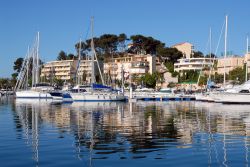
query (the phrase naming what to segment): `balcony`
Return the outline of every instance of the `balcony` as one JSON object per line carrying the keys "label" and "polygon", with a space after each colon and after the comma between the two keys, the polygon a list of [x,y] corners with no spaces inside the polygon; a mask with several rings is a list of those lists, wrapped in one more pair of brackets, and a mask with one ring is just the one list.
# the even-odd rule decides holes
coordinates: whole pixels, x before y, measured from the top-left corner
{"label": "balcony", "polygon": [[130,71],[130,73],[135,74],[143,74],[147,72],[148,71],[144,68],[131,68]]}
{"label": "balcony", "polygon": [[144,68],[149,66],[148,63],[144,62],[133,62],[131,65],[132,68]]}

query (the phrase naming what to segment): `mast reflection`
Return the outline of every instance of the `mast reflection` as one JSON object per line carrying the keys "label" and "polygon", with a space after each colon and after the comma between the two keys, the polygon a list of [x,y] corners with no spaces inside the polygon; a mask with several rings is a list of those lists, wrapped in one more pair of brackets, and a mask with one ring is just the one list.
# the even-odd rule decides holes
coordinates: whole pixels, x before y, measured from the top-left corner
{"label": "mast reflection", "polygon": [[[198,150],[207,149],[207,163],[210,165],[215,163],[222,166],[228,166],[228,143],[231,139],[229,135],[245,136],[242,140],[245,149],[244,162],[248,165],[249,125],[250,112],[246,106],[230,105],[225,105],[212,103],[192,102],[148,102],[126,103],[104,102],[61,104],[56,104],[49,101],[26,101],[17,99],[15,105],[15,111],[28,146],[33,147],[33,158],[39,165],[39,138],[42,125],[50,125],[56,129],[60,139],[69,136],[74,137],[73,148],[76,159],[85,161],[91,167],[94,159],[108,159],[112,154],[118,154],[121,159],[129,158],[128,153],[132,155],[131,158],[145,158],[151,155],[148,153],[153,153],[155,157],[161,159],[166,158],[169,149],[174,148],[192,149],[194,143],[200,144]],[[220,143],[215,140],[221,141]]]}

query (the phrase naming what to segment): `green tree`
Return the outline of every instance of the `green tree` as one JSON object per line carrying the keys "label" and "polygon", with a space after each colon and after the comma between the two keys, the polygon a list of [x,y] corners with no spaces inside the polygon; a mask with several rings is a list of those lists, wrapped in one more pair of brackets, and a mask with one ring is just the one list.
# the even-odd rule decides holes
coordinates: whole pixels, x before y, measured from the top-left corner
{"label": "green tree", "polygon": [[[211,53],[211,58],[216,58],[216,55],[213,53]],[[210,54],[208,54],[204,57],[209,58],[210,58]]]}
{"label": "green tree", "polygon": [[224,77],[224,75],[223,74],[219,74],[216,72],[215,74],[211,76],[212,80],[216,83],[223,83]]}
{"label": "green tree", "polygon": [[127,35],[123,33],[121,33],[120,35],[119,33],[118,39],[118,43],[117,47],[119,52],[126,52],[126,41],[130,39],[127,38]]}
{"label": "green tree", "polygon": [[67,55],[67,60],[73,60],[78,58],[73,54],[71,53]]}
{"label": "green tree", "polygon": [[207,82],[208,76],[206,75],[202,76],[201,75],[199,81],[198,85],[207,85]]}
{"label": "green tree", "polygon": [[64,51],[60,51],[58,55],[57,60],[67,60],[67,55]]}
{"label": "green tree", "polygon": [[148,73],[146,74],[143,76],[142,75],[141,81],[143,81],[143,83],[147,86],[145,87],[154,88],[156,85],[156,78],[152,75]]}
{"label": "green tree", "polygon": [[133,35],[129,38],[132,40],[133,45],[130,49],[129,51],[130,53],[145,52],[145,54],[156,54],[157,50],[157,48],[160,48],[165,46],[165,44],[160,41],[155,39],[152,37],[146,37],[142,35]]}
{"label": "green tree", "polygon": [[0,88],[3,89],[9,89],[13,88],[13,86],[12,81],[8,78],[0,78]]}
{"label": "green tree", "polygon": [[17,58],[15,62],[14,63],[14,67],[13,65],[14,72],[15,70],[18,74],[19,73],[22,67],[22,64],[24,60],[23,58]]}
{"label": "green tree", "polygon": [[182,56],[183,58],[183,56],[182,52],[178,51],[176,48],[160,47],[158,48],[157,49],[157,55],[162,58],[165,62],[169,62],[173,64],[177,62],[177,60],[181,58]]}
{"label": "green tree", "polygon": [[86,52],[90,51],[91,47],[90,45],[90,41],[89,39],[87,44],[87,41],[81,41],[81,45],[80,46],[80,42],[79,42],[75,44],[75,48],[77,53],[76,57],[80,56],[79,55],[79,50],[81,46],[81,51],[80,52],[81,56],[86,55]]}
{"label": "green tree", "polygon": [[54,82],[56,85],[57,86],[63,86],[64,82],[64,80],[59,79],[55,78],[54,81]]}
{"label": "green tree", "polygon": [[192,57],[195,58],[203,58],[204,57],[203,53],[199,51],[195,51],[195,53],[194,51]]}
{"label": "green tree", "polygon": [[[121,52],[125,52],[126,45],[125,44],[127,37],[124,33],[123,33],[118,36],[114,34],[104,34],[99,37],[97,37],[93,38],[94,43],[96,52],[99,60],[102,59],[106,58],[110,58],[112,54],[114,55]],[[91,49],[91,39],[87,39],[86,41],[81,42],[81,55],[87,55]],[[75,45],[75,47],[78,53],[79,50],[78,50],[80,46],[79,42]]]}
{"label": "green tree", "polygon": [[245,70],[243,68],[239,67],[236,68],[229,72],[229,76],[228,79],[231,80],[232,80],[241,84],[242,83],[245,81]]}
{"label": "green tree", "polygon": [[187,70],[189,71],[182,71],[182,73],[179,77],[179,82],[197,82],[198,80],[199,75],[199,71],[191,70]]}
{"label": "green tree", "polygon": [[100,48],[102,48],[102,50],[106,53],[112,54],[113,52],[117,51],[118,40],[118,36],[113,34],[105,34],[99,37],[99,42],[97,43]]}
{"label": "green tree", "polygon": [[166,62],[165,65],[170,73],[171,73],[171,76],[174,77],[178,76],[180,74],[178,72],[174,71],[174,64],[171,62]]}

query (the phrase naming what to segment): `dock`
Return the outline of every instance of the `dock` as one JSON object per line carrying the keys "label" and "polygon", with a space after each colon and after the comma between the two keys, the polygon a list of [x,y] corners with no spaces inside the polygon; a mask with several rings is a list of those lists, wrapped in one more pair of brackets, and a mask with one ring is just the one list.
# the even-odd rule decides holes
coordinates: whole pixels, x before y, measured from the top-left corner
{"label": "dock", "polygon": [[[135,101],[194,101],[195,99],[195,97],[193,96],[180,96],[178,97],[179,96],[174,97],[176,96],[170,97],[159,97],[155,96],[157,97],[151,96],[133,96],[132,100]],[[130,101],[131,101],[131,99],[127,99]]]}

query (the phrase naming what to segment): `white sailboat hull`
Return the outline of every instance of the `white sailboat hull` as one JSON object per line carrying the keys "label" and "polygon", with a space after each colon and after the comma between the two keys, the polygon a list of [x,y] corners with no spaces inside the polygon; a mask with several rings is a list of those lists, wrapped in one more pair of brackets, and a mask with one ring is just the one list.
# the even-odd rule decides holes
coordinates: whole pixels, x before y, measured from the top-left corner
{"label": "white sailboat hull", "polygon": [[196,100],[199,101],[208,101],[209,99],[208,94],[196,94],[195,97]]}
{"label": "white sailboat hull", "polygon": [[122,101],[126,100],[125,96],[123,95],[108,93],[70,93],[71,98],[72,96],[73,101]]}
{"label": "white sailboat hull", "polygon": [[218,101],[222,103],[226,103],[239,104],[250,104],[250,94],[248,93],[223,93],[225,94],[221,94],[219,97],[219,100]]}
{"label": "white sailboat hull", "polygon": [[24,91],[17,91],[16,94],[16,98],[32,98],[47,99],[51,99],[52,97],[49,93],[45,92],[41,92],[33,90],[28,90]]}

